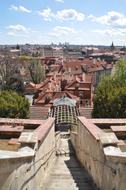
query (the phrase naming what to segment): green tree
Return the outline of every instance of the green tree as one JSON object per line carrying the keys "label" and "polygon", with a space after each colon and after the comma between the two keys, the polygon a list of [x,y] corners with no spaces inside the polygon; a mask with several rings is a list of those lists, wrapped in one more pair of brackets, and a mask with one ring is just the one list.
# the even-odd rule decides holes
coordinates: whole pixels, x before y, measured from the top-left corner
{"label": "green tree", "polygon": [[108,76],[103,78],[100,83],[96,91],[96,94],[94,98],[94,107],[93,111],[92,116],[98,118],[122,118],[126,117],[126,61],[124,61],[120,60],[122,61],[117,62],[115,75],[111,76]]}
{"label": "green tree", "polygon": [[24,91],[24,83],[22,79],[22,78],[17,75],[16,77],[16,75],[11,77],[10,78],[10,79],[6,85],[5,87],[4,85],[4,90],[12,90],[16,92],[20,95],[23,95]]}
{"label": "green tree", "polygon": [[126,85],[126,61],[125,60],[121,60],[117,62],[116,67],[116,71],[114,76],[115,82],[117,85],[117,86],[121,87],[119,86],[125,87]]}
{"label": "green tree", "polygon": [[32,80],[35,84],[39,84],[41,82],[45,79],[45,72],[44,65],[41,64],[40,61],[36,60],[32,60],[29,66],[30,75],[32,79]]}
{"label": "green tree", "polygon": [[27,118],[29,113],[29,104],[28,100],[24,97],[18,95],[16,92],[12,91],[1,91],[0,94],[0,117],[11,118]]}

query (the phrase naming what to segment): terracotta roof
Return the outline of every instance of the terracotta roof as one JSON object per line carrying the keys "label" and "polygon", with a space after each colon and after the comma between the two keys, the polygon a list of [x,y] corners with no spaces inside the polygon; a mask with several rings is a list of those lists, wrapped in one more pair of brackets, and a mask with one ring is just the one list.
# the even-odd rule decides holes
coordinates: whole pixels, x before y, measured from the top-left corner
{"label": "terracotta roof", "polygon": [[29,90],[36,90],[36,85],[33,83],[31,82],[27,84],[26,85],[25,87],[26,91]]}
{"label": "terracotta roof", "polygon": [[[80,88],[77,90],[85,91],[89,91],[91,89],[89,88]],[[72,90],[76,90],[75,89],[74,87],[70,87],[66,89]]]}
{"label": "terracotta roof", "polygon": [[62,91],[58,92],[54,91],[56,92],[46,92],[43,94],[41,95],[43,96],[41,96],[34,101],[35,106],[37,104],[45,103],[45,101],[46,97],[50,97],[50,103],[54,102],[52,101],[58,98],[60,98],[64,96],[68,97],[72,99],[74,99],[78,101],[80,99],[78,97],[66,91]]}
{"label": "terracotta roof", "polygon": [[34,100],[34,104],[43,103],[45,102],[46,97],[51,97],[53,92],[45,92],[44,94],[44,92],[40,94],[38,98]]}
{"label": "terracotta roof", "polygon": [[81,86],[82,87],[86,89],[84,90],[87,90],[86,87],[84,87],[85,85],[85,84],[89,83],[90,84],[92,80],[92,76],[90,75],[85,75],[85,81],[81,80],[82,79],[82,75],[81,77],[77,77],[73,80],[75,81],[73,81],[67,85],[65,89],[66,89],[66,90],[71,88],[74,87],[75,89],[75,86],[78,82],[79,86]]}
{"label": "terracotta roof", "polygon": [[93,72],[105,70],[112,69],[113,66],[110,64],[104,65],[106,64],[102,65],[96,65],[95,67],[91,68],[90,67],[88,72]]}

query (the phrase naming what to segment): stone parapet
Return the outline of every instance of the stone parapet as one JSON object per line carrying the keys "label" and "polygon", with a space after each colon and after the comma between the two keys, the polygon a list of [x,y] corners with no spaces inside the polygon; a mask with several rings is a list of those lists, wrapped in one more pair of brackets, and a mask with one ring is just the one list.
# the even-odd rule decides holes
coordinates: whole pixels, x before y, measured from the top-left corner
{"label": "stone parapet", "polygon": [[[78,117],[78,125],[77,127],[72,129],[71,134],[71,140],[75,150],[78,159],[88,172],[93,179],[95,185],[97,189],[104,190],[125,190],[126,184],[126,164],[125,166],[126,160],[125,141],[120,139],[122,138],[118,135],[119,129],[118,131],[116,127],[111,129],[111,126],[116,125],[116,121],[117,121],[117,125],[124,125],[126,120],[120,119],[119,121],[114,119],[105,119],[105,121],[102,119],[87,119],[83,117]],[[109,133],[105,132],[102,128],[103,126],[110,128],[109,129]],[[113,133],[112,129],[116,129],[117,133]],[[102,127],[102,122],[103,120],[103,125]],[[121,127],[121,132],[122,130],[122,126]],[[123,131],[125,132],[125,128]],[[110,125],[110,127],[107,126]]]}
{"label": "stone parapet", "polygon": [[[53,118],[50,118],[44,122],[42,120],[41,122],[37,121],[37,122],[33,121],[32,124],[35,123],[39,123],[38,131],[37,129],[32,132],[23,132],[18,140],[19,141],[21,145],[19,150],[14,152],[15,151],[11,151],[1,150],[0,153],[0,184],[1,190],[39,190],[43,187],[42,186],[45,176],[51,167],[55,159],[56,145],[55,137],[54,120]],[[15,120],[20,123],[21,121],[19,120]],[[25,121],[26,124],[29,121]],[[2,119],[3,123],[4,119]],[[14,120],[10,120],[8,121],[12,121]]]}

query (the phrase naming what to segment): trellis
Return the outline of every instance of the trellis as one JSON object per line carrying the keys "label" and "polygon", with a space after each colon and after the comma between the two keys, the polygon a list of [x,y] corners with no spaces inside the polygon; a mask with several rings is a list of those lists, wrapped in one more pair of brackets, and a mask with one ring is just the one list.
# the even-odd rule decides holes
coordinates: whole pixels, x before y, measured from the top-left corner
{"label": "trellis", "polygon": [[56,106],[51,109],[49,116],[51,117],[55,117],[55,123],[56,125],[63,124],[77,124],[77,116],[79,116],[79,112],[77,108],[73,106],[63,105],[58,105],[60,106]]}

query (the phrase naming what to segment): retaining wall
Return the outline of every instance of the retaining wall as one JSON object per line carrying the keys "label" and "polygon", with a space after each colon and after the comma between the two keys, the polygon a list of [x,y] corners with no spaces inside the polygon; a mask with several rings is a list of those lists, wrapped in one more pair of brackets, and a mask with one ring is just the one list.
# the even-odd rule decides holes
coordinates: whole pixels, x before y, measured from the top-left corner
{"label": "retaining wall", "polygon": [[[82,165],[84,166],[92,178],[94,182],[96,189],[105,190],[126,190],[126,157],[125,153],[122,158],[117,154],[119,153],[114,152],[112,156],[108,154],[109,155],[105,155],[103,145],[100,139],[101,134],[103,137],[104,133],[104,132],[95,125],[87,120],[87,119],[83,117],[79,117],[78,122],[78,126],[71,131],[71,140],[77,156]],[[113,148],[116,144],[112,145]],[[111,146],[110,147],[107,148],[111,148]]]}

